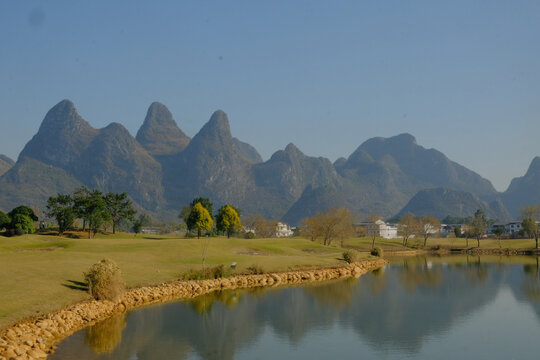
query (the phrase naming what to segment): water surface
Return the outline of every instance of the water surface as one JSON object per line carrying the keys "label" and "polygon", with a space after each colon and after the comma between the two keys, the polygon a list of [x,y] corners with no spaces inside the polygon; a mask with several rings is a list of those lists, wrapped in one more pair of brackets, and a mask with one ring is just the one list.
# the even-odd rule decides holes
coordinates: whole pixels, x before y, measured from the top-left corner
{"label": "water surface", "polygon": [[515,258],[489,259],[469,256],[444,258],[417,257],[397,260],[385,268],[357,278],[299,287],[216,292],[188,301],[152,306],[128,312],[76,333],[62,342],[51,359],[116,359],[120,360],[153,359],[272,359],[281,358],[308,359],[343,358],[347,357],[375,359],[463,359],[480,358],[503,359],[537,359],[540,349],[540,287],[538,260],[533,258],[510,264]]}

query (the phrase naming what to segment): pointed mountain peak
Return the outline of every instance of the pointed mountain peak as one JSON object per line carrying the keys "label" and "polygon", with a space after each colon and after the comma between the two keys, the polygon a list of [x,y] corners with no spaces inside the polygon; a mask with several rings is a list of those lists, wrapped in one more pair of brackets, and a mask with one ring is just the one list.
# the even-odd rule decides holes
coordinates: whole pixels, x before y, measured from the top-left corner
{"label": "pointed mountain peak", "polygon": [[73,103],[69,100],[65,99],[54,106],[48,111],[42,123],[39,131],[55,130],[56,131],[67,128],[71,128],[73,130],[80,130],[93,129],[78,113]]}
{"label": "pointed mountain peak", "polygon": [[26,145],[18,158],[30,157],[55,166],[63,167],[76,160],[81,153],[88,146],[92,140],[99,132],[84,120],[78,113],[73,103],[68,100],[63,100],[50,109],[47,113],[40,127],[38,132]]}
{"label": "pointed mountain peak", "polygon": [[284,152],[291,154],[296,154],[300,153],[300,154],[304,155],[298,148],[297,146],[292,143],[289,143],[285,148]]}
{"label": "pointed mountain peak", "polygon": [[534,174],[540,174],[540,157],[536,156],[532,161],[527,171],[526,176],[530,176]]}
{"label": "pointed mountain peak", "polygon": [[225,130],[230,132],[230,127],[228,118],[227,114],[224,111],[220,110],[216,110],[212,115],[210,119],[206,125],[205,126],[222,130]]}
{"label": "pointed mountain peak", "polygon": [[230,129],[229,121],[226,113],[221,110],[216,110],[212,115],[210,119],[203,127],[196,136],[196,138],[203,137],[220,138],[230,140],[232,143],[232,137]]}
{"label": "pointed mountain peak", "polygon": [[284,150],[279,150],[272,154],[270,161],[282,161],[289,162],[303,159],[308,157],[292,143],[289,143]]}
{"label": "pointed mountain peak", "polygon": [[187,156],[196,156],[193,154],[205,154],[205,156],[217,156],[217,154],[226,154],[232,158],[237,158],[247,163],[249,162],[240,152],[235,145],[230,129],[229,122],[226,114],[223,111],[219,110],[212,114],[210,119],[193,138],[184,152]]}
{"label": "pointed mountain peak", "polygon": [[177,125],[169,109],[164,105],[158,102],[153,102],[149,108],[143,124],[139,130],[136,136],[137,141],[148,151],[154,155],[161,155],[172,154],[180,152],[189,144],[190,138],[183,133]]}

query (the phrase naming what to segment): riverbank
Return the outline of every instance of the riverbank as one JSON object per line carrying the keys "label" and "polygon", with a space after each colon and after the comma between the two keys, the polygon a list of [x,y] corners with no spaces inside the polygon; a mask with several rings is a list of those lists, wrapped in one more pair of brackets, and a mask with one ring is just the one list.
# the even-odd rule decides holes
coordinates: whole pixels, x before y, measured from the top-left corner
{"label": "riverbank", "polygon": [[[255,266],[267,272],[338,266],[344,263],[342,256],[344,249],[353,249],[359,252],[359,260],[370,258],[372,238],[352,238],[334,242],[333,246],[327,246],[299,237],[275,239],[248,239],[219,237],[207,239],[187,239],[174,234],[155,236],[120,233],[115,235],[98,234],[97,238],[87,239],[87,234],[70,233],[63,237],[51,235],[28,235],[10,238],[0,236],[0,274],[8,274],[0,277],[0,330],[23,319],[43,315],[77,302],[89,299],[83,274],[93,264],[107,257],[117,263],[129,288],[143,287],[172,281],[191,271],[200,269],[204,245],[209,241],[206,262],[209,266],[224,265],[227,270],[233,262],[237,262],[236,273],[245,273],[249,267]],[[501,240],[482,239],[480,249],[476,248],[476,241],[469,240],[469,248],[465,239],[448,238],[442,239],[429,239],[427,248],[423,248],[423,239],[409,239],[409,247],[402,246],[402,239],[383,239],[377,238],[374,245],[383,249],[384,257],[406,256],[426,254],[453,254],[466,252],[473,254],[516,255],[534,253],[535,240],[531,239]]]}
{"label": "riverbank", "polygon": [[337,267],[280,272],[257,275],[240,275],[224,278],[209,280],[176,281],[154,286],[143,287],[130,290],[116,302],[106,301],[86,301],[74,304],[64,309],[36,318],[23,321],[4,330],[0,334],[0,360],[19,359],[45,359],[48,353],[54,352],[54,345],[77,330],[90,326],[113,315],[146,305],[194,297],[210,292],[229,289],[240,289],[269,286],[282,286],[360,276],[371,270],[382,267],[388,263],[385,259],[372,259]]}
{"label": "riverbank", "polygon": [[[206,264],[210,267],[223,264],[231,275],[249,272],[248,268],[254,266],[267,272],[338,266],[344,264],[342,257],[343,249],[334,246],[330,247],[301,238],[246,239],[221,237],[198,239],[187,239],[174,234],[158,236],[126,234],[106,235],[100,234],[95,238],[87,239],[85,234],[74,234],[63,237],[48,235],[28,235],[10,238],[0,236],[0,275],[0,308],[0,330],[25,318],[47,314],[76,302],[91,299],[87,291],[83,273],[93,264],[105,258],[111,259],[118,264],[128,288],[135,288],[159,284],[183,278],[184,274],[201,269],[203,250],[208,241]],[[369,253],[363,253],[358,260],[369,258]],[[237,263],[235,271],[229,268],[233,262]]]}

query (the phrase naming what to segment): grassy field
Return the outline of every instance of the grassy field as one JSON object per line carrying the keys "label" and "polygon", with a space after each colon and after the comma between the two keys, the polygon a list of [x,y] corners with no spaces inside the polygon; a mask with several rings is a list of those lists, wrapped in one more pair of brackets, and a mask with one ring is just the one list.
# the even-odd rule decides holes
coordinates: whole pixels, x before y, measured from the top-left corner
{"label": "grassy field", "polygon": [[[53,311],[76,301],[89,298],[85,291],[81,290],[78,283],[83,281],[83,273],[93,264],[104,258],[109,258],[117,262],[129,287],[149,285],[177,279],[188,270],[201,268],[203,244],[207,239],[188,239],[163,236],[139,236],[135,238],[129,234],[118,234],[90,239],[85,238],[75,239],[41,235],[28,235],[10,238],[0,236],[0,329],[23,318]],[[343,249],[323,246],[304,239],[264,239],[210,238],[206,263],[209,265],[224,264],[228,266],[233,262],[237,262],[237,273],[252,265],[260,266],[266,271],[336,265],[342,263],[341,256]]]}
{"label": "grassy field", "polygon": [[[11,238],[0,236],[0,329],[23,318],[53,311],[76,301],[90,298],[79,284],[83,281],[83,273],[94,263],[104,258],[110,258],[119,264],[128,287],[149,285],[177,279],[190,269],[200,269],[204,243],[207,239],[188,239],[171,236],[141,236],[135,237],[131,234],[103,235],[88,240],[82,233],[80,238],[71,238],[43,235],[27,235]],[[258,265],[266,271],[338,265],[344,263],[341,259],[343,250],[338,242],[333,247],[326,247],[302,238],[267,239],[209,238],[207,266],[237,262],[237,272],[241,272],[251,265]],[[376,245],[384,249],[386,256],[412,250],[402,246],[400,239],[390,240],[376,239]],[[371,239],[365,238],[345,240],[342,246],[364,251],[362,257],[369,257],[368,251],[371,247]],[[465,247],[465,239],[430,239],[427,246]],[[502,248],[534,248],[534,240],[502,240]],[[499,248],[497,240],[481,240],[481,248]],[[414,238],[409,245],[417,245],[420,240]],[[469,240],[469,247],[476,247],[476,241]]]}

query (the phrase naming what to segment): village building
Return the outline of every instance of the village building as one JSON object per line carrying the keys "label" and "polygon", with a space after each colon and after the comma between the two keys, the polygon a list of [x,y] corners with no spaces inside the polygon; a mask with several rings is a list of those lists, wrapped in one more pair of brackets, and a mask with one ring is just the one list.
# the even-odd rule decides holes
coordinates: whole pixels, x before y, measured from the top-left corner
{"label": "village building", "polygon": [[276,228],[276,234],[275,232],[276,237],[288,237],[293,236],[294,233],[290,226],[286,223],[278,222]]}
{"label": "village building", "polygon": [[382,220],[378,220],[374,222],[370,222],[366,223],[366,237],[370,237],[374,236],[383,238],[388,239],[398,238],[398,229],[396,225],[392,224],[388,224]]}
{"label": "village building", "polygon": [[505,225],[505,232],[511,234],[517,233],[518,232],[522,230],[522,223],[518,221],[512,221],[514,222],[510,222]]}

